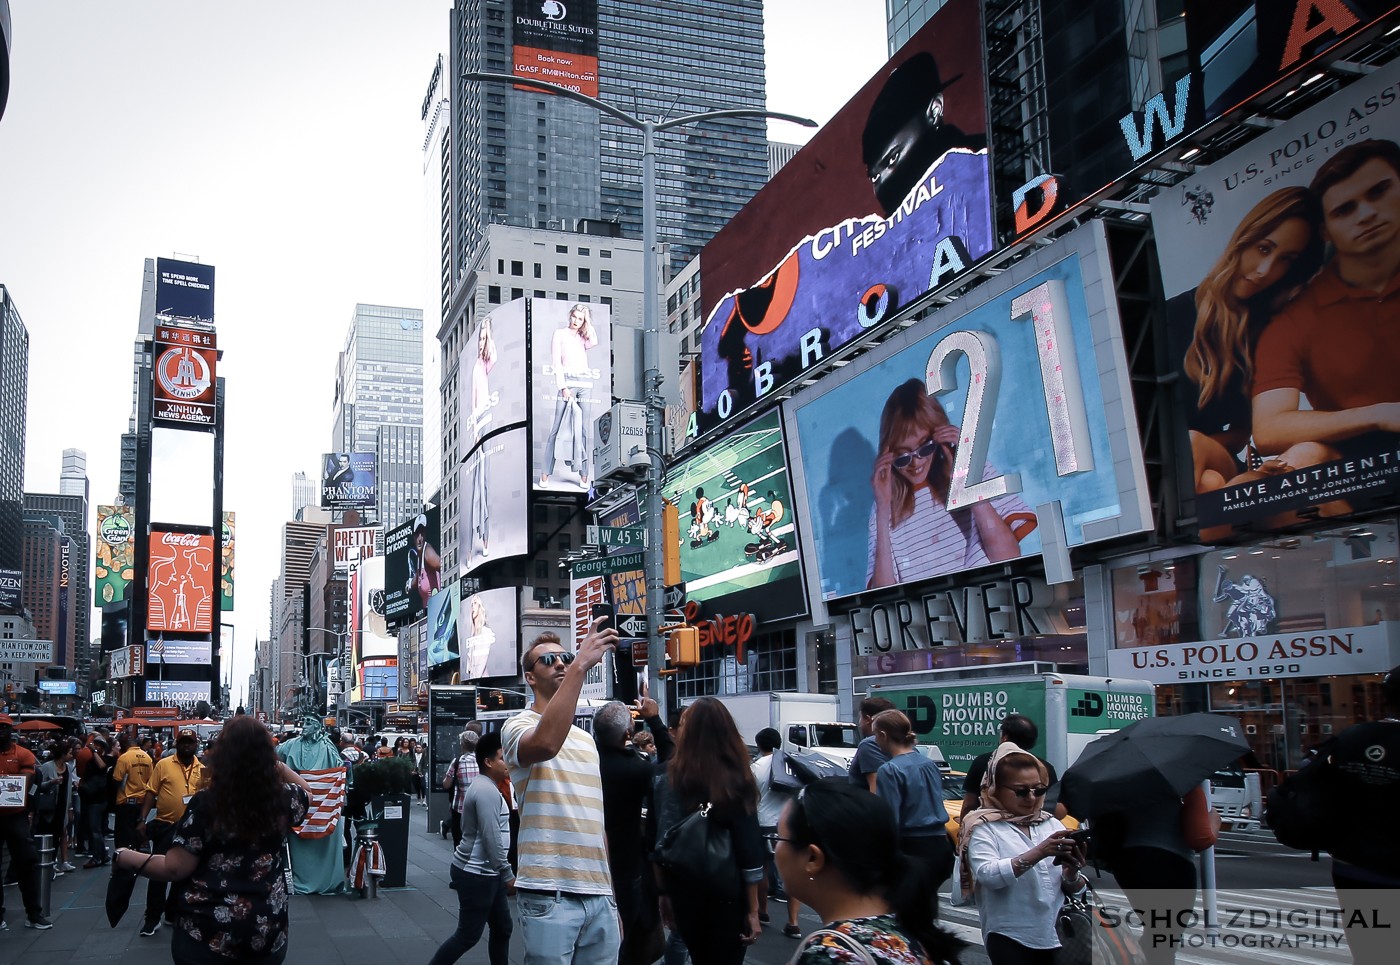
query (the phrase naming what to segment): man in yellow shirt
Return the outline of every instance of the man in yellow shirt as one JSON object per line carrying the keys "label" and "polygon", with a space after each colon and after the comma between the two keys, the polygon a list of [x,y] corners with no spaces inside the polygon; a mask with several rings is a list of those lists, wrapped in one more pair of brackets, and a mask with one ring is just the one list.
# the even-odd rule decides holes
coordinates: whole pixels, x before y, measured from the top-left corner
{"label": "man in yellow shirt", "polygon": [[[161,759],[155,766],[149,787],[141,803],[140,822],[148,828],[152,853],[164,854],[168,848],[173,829],[184,816],[189,801],[204,782],[204,769],[196,755],[199,744],[197,733],[192,729],[181,729],[175,738],[175,755]],[[153,936],[160,927],[163,916],[173,918],[168,906],[166,883],[152,878],[149,883],[145,916],[141,932],[142,936]],[[156,819],[146,826],[146,820],[153,805],[156,810]]]}
{"label": "man in yellow shirt", "polygon": [[138,746],[137,741],[126,733],[119,737],[120,754],[111,777],[117,787],[115,815],[114,847],[140,847],[144,842],[144,828],[140,821],[141,803],[149,787],[153,765],[150,756]]}

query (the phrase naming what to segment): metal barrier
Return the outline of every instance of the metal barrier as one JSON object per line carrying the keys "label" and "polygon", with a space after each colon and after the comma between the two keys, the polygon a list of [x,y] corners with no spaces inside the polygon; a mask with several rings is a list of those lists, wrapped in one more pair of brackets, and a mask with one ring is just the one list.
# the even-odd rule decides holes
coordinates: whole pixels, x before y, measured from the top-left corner
{"label": "metal barrier", "polygon": [[45,917],[50,917],[51,894],[56,852],[55,836],[46,834],[36,837],[39,856],[37,871],[41,914]]}

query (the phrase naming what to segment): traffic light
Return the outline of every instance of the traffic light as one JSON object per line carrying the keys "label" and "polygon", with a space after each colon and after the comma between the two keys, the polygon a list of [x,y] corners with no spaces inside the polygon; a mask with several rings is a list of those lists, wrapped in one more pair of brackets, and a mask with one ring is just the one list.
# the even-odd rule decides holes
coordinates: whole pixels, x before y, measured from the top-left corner
{"label": "traffic light", "polygon": [[663,503],[662,519],[663,523],[663,581],[666,586],[675,586],[681,582],[679,551],[680,539],[678,506],[666,499]]}
{"label": "traffic light", "polygon": [[670,667],[677,668],[697,666],[700,662],[698,629],[694,627],[682,627],[673,630],[668,634],[666,648],[668,662]]}

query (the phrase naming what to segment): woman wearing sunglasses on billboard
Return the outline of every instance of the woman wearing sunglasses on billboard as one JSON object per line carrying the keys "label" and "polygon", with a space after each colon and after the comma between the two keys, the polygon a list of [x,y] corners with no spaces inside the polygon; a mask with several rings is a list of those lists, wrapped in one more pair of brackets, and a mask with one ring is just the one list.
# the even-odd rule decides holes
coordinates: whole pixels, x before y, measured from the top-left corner
{"label": "woman wearing sunglasses on billboard", "polygon": [[1053,965],[1059,942],[1055,920],[1066,896],[1080,893],[1088,884],[1079,871],[1085,862],[1083,847],[1074,841],[1063,824],[1042,807],[1049,782],[1043,763],[1015,744],[1007,741],[996,749],[986,771],[978,809],[962,816],[960,834],[960,880],[953,883],[954,893],[971,890],[976,898],[985,948],[992,965]]}
{"label": "woman wearing sunglasses on billboard", "polygon": [[[1020,557],[1020,541],[1035,528],[1035,516],[1016,495],[975,503],[969,510],[949,511],[947,505],[959,428],[951,424],[943,407],[919,379],[910,379],[896,388],[887,399],[880,418],[878,454],[871,479],[875,500],[870,519],[867,589],[903,583]],[[987,463],[984,478],[997,472]]]}

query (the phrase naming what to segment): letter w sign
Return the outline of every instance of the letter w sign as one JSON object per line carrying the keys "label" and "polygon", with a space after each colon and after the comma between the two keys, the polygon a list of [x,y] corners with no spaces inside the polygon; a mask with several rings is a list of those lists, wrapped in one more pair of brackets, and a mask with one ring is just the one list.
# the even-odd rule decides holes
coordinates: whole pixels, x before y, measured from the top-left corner
{"label": "letter w sign", "polygon": [[1164,93],[1159,93],[1148,101],[1144,107],[1142,130],[1138,130],[1135,114],[1129,114],[1120,119],[1120,125],[1127,145],[1135,162],[1140,161],[1153,152],[1155,127],[1160,123],[1163,135],[1158,149],[1180,135],[1185,129],[1191,76],[1189,72],[1176,83],[1174,110],[1169,116]]}

